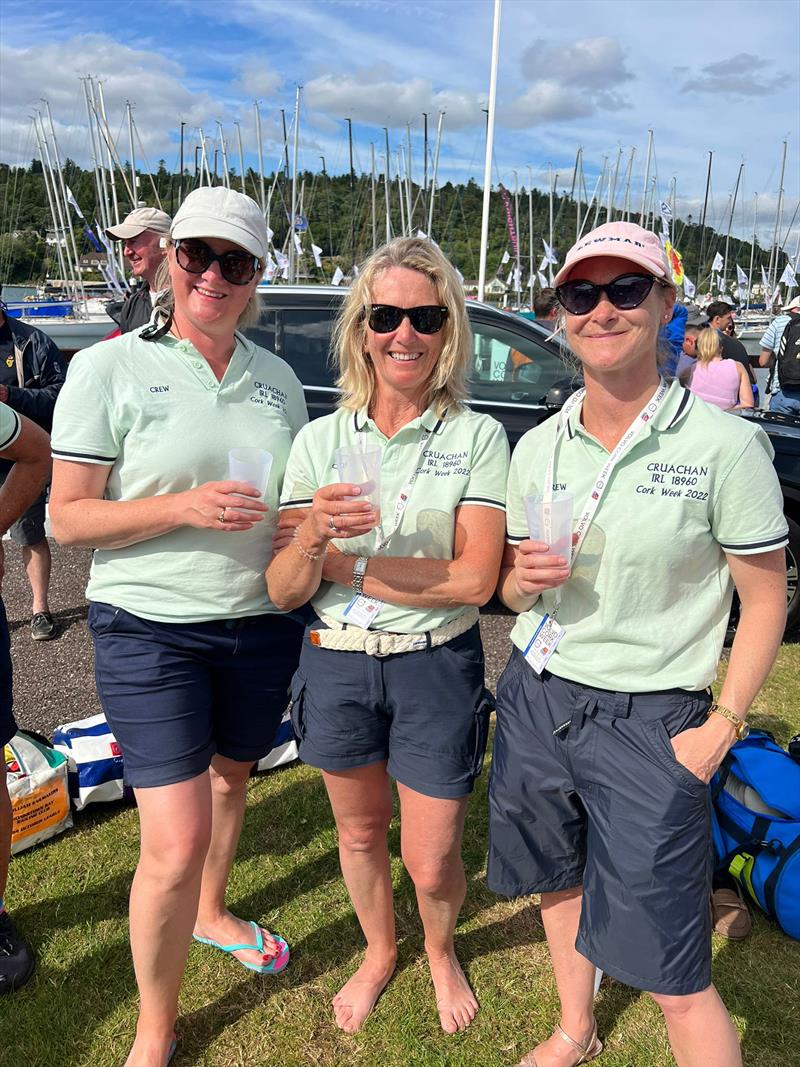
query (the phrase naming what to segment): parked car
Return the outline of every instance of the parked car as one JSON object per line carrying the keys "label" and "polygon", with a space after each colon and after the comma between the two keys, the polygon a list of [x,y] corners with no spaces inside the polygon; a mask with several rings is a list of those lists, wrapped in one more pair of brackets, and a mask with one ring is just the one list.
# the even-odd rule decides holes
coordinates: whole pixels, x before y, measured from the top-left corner
{"label": "parked car", "polygon": [[[496,417],[505,427],[512,449],[525,431],[552,415],[581,382],[569,368],[559,344],[549,338],[549,331],[540,324],[480,302],[466,302],[474,339],[475,359],[470,381],[471,407]],[[329,360],[332,325],[346,291],[337,287],[277,286],[262,290],[263,311],[259,323],[246,331],[250,338],[288,361],[303,383],[310,417],[315,418],[333,411],[337,394]],[[774,461],[782,488],[790,541],[787,551],[788,605],[789,629],[800,623],[800,589],[797,582],[800,559],[800,419],[758,411],[744,416],[756,420],[768,434],[775,451]]]}

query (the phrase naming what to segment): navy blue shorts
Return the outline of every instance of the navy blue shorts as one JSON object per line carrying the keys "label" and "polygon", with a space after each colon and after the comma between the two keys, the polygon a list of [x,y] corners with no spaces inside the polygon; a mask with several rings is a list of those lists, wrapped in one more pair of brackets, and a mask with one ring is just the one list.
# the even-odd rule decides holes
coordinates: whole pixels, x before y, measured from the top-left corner
{"label": "navy blue shorts", "polygon": [[486,747],[491,700],[484,688],[484,659],[478,623],[467,632],[438,647],[381,657],[359,652],[332,650],[312,645],[307,633],[304,639],[299,668],[292,685],[292,718],[302,761],[326,771],[351,769],[386,760],[388,773],[404,786],[429,797],[451,799],[469,795],[482,767]]}
{"label": "navy blue shorts", "polygon": [[[17,733],[17,726],[12,711],[13,706],[12,665],[10,653],[10,638],[4,603],[0,598],[0,749]],[[4,773],[4,765],[0,763],[0,773]]]}
{"label": "navy blue shorts", "polygon": [[711,696],[679,690],[632,694],[611,692],[566,681],[545,671],[540,679],[516,647],[497,686],[497,723],[490,780],[490,842],[487,875],[489,888],[508,897],[584,886],[583,904],[576,949],[594,964],[626,984],[658,994],[683,995],[704,990],[711,983],[711,880],[710,801],[708,787],[675,759],[669,738],[705,721]]}
{"label": "navy blue shorts", "polygon": [[240,619],[179,624],[153,622],[104,603],[94,602],[89,608],[89,626],[94,641],[96,686],[105,715],[122,750],[126,783],[136,787],[164,786],[192,778],[206,771],[214,753],[241,762],[255,762],[269,752],[288,702],[289,685],[298,660],[303,628],[293,617],[267,614]]}

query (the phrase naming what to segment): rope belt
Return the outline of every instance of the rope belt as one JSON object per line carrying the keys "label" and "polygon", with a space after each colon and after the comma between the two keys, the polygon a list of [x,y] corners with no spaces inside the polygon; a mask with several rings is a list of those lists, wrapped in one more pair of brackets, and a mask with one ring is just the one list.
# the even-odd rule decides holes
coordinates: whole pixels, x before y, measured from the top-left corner
{"label": "rope belt", "polygon": [[479,610],[475,607],[470,607],[454,620],[435,629],[422,634],[401,634],[379,631],[373,631],[350,625],[345,625],[326,615],[320,615],[321,621],[329,628],[311,630],[309,636],[312,644],[318,647],[351,652],[363,652],[374,657],[383,657],[395,654],[422,650],[443,645],[471,629],[479,619]]}

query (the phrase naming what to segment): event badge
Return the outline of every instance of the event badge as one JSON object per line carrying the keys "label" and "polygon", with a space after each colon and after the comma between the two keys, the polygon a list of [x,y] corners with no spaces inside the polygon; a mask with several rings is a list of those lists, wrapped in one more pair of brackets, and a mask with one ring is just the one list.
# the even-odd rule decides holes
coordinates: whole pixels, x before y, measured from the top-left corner
{"label": "event badge", "polygon": [[565,633],[565,629],[553,618],[549,614],[544,616],[524,651],[525,659],[538,675],[542,673]]}
{"label": "event badge", "polygon": [[374,622],[384,605],[382,601],[362,594],[353,597],[345,609],[344,614],[347,622],[365,629],[369,628]]}

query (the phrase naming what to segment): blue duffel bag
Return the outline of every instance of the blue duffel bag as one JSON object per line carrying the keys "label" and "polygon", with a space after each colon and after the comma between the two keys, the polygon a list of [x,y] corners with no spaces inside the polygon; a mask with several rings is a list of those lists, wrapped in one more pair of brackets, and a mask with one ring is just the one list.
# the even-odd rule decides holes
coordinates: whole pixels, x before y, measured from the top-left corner
{"label": "blue duffel bag", "polygon": [[746,739],[734,744],[711,783],[713,805],[712,832],[716,870],[733,876],[747,896],[767,914],[774,918],[791,938],[800,940],[800,765],[767,732],[753,730]]}

